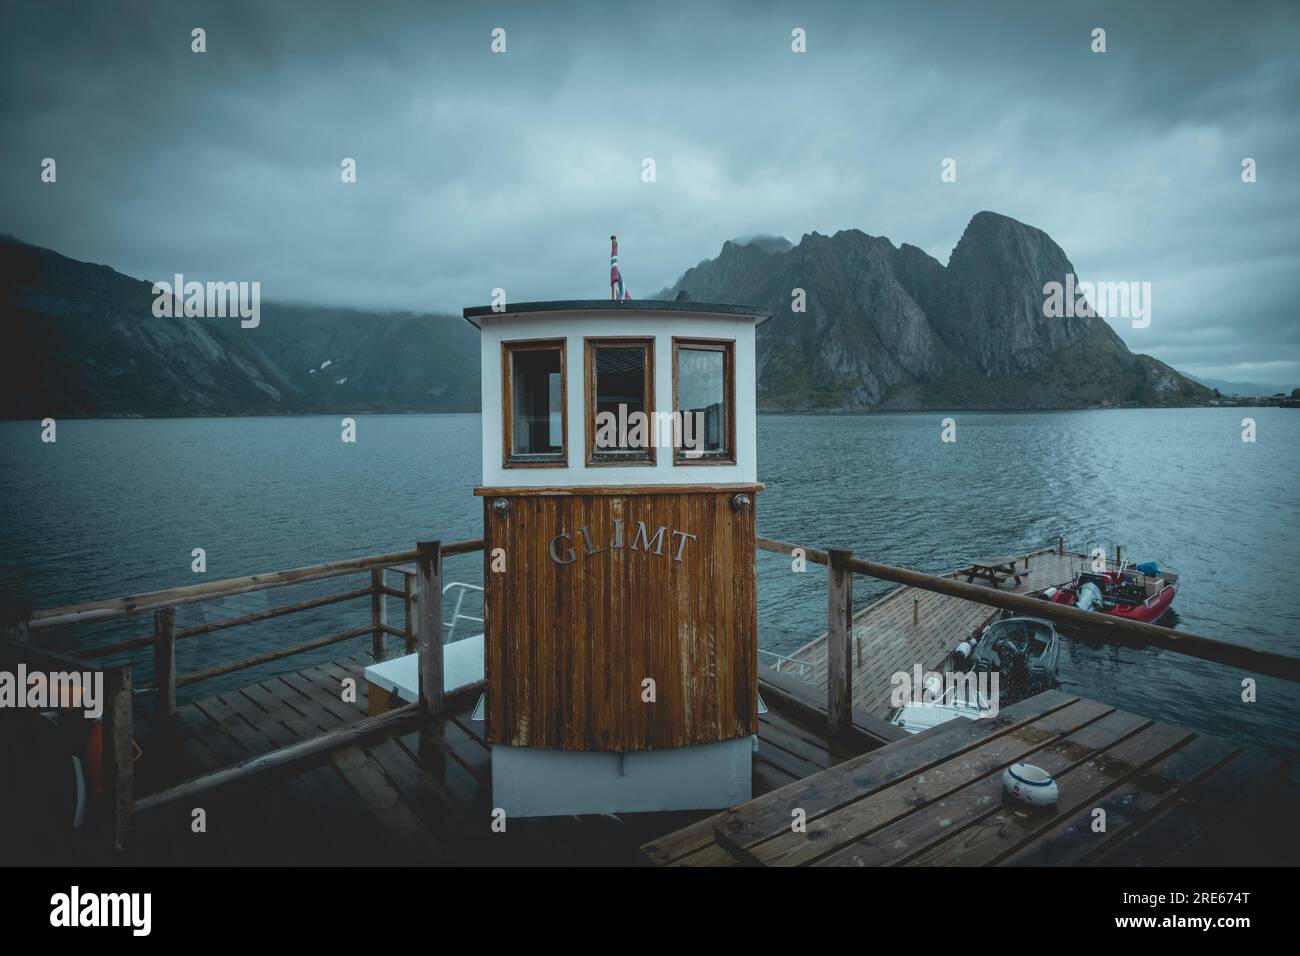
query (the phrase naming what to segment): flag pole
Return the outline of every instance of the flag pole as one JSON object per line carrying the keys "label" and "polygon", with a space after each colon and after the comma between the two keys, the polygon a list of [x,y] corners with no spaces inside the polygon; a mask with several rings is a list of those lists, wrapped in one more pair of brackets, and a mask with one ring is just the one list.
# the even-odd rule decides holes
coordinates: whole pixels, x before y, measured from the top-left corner
{"label": "flag pole", "polygon": [[618,244],[616,235],[610,235],[611,247],[610,276],[611,299],[616,301],[630,299],[630,294],[625,288],[619,267],[618,256]]}

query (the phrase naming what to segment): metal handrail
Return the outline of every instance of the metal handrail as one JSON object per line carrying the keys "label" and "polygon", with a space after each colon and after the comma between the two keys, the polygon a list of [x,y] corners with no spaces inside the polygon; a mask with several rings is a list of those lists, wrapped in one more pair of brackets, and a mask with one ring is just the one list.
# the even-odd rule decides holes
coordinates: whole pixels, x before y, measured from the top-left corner
{"label": "metal handrail", "polygon": [[799,668],[798,675],[802,680],[804,676],[804,669],[813,666],[811,662],[805,661],[773,651],[762,649],[757,649],[760,657],[766,656],[774,659],[776,663],[771,669],[781,672],[788,672],[782,670],[782,665],[795,665]]}
{"label": "metal handrail", "polygon": [[444,643],[452,643],[452,635],[458,622],[463,619],[480,623],[484,622],[484,618],[462,613],[461,609],[466,591],[472,590],[482,593],[483,587],[465,582],[451,581],[444,586],[442,592],[444,596],[453,588],[459,589],[453,614],[450,623],[444,623],[445,630]]}

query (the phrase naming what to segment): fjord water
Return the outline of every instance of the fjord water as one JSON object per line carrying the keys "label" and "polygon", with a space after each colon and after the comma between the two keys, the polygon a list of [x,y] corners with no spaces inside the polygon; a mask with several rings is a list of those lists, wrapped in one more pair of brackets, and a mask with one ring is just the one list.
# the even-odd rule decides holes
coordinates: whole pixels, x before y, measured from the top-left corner
{"label": "fjord water", "polygon": [[[811,546],[842,546],[875,560],[930,572],[945,572],[964,562],[1053,546],[1059,533],[1077,550],[1098,546],[1181,573],[1176,626],[1222,640],[1288,654],[1300,654],[1300,493],[1300,410],[1207,408],[1024,413],[956,413],[956,442],[941,441],[943,413],[759,417],[759,533]],[[481,501],[470,494],[480,477],[480,418],[467,415],[358,416],[356,444],[343,443],[339,417],[61,421],[55,444],[42,444],[37,422],[0,422],[0,594],[45,607],[410,548],[420,539],[457,540],[481,535]],[[1300,719],[1293,704],[1295,684],[1261,678],[1255,704],[1241,701],[1243,672],[1161,651],[1141,651],[1067,640],[1059,669],[1063,689],[1206,732],[1286,751],[1300,750]],[[369,621],[369,602],[363,599],[188,640],[177,646],[181,674],[356,627]],[[757,556],[761,647],[790,652],[825,630],[825,572],[792,573],[789,559],[764,552]],[[362,586],[355,576],[179,608],[181,627]],[[183,698],[207,695],[370,645],[367,637],[181,689]],[[42,641],[64,648],[146,634],[153,624],[148,615],[122,623],[51,632]],[[482,557],[476,554],[447,559],[447,579],[481,583]],[[858,576],[854,604],[863,607],[893,586]],[[150,684],[148,655],[135,656],[137,685]],[[1257,441],[1242,442],[1242,418],[1257,421]],[[206,574],[190,571],[194,548],[206,551]],[[389,621],[401,626],[401,602],[389,601]]]}

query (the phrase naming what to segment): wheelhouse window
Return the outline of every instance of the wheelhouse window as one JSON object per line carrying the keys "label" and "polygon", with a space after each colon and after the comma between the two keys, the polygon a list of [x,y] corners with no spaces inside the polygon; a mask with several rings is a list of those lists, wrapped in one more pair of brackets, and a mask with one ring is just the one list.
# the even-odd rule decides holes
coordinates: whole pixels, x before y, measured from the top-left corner
{"label": "wheelhouse window", "polygon": [[565,362],[565,344],[563,340],[503,342],[503,392],[505,467],[530,467],[564,466],[567,461],[567,440]]}
{"label": "wheelhouse window", "polygon": [[674,339],[673,351],[674,415],[676,438],[674,444],[674,464],[735,464],[734,340]]}
{"label": "wheelhouse window", "polygon": [[653,339],[643,338],[586,339],[586,368],[587,462],[591,465],[653,464],[655,460],[655,436],[653,368]]}

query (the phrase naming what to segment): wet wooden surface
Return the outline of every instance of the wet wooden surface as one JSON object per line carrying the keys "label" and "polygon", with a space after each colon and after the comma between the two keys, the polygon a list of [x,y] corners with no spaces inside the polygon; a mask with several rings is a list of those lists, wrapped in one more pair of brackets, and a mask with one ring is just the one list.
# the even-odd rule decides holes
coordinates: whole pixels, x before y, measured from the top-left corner
{"label": "wet wooden surface", "polygon": [[[1263,753],[1056,691],[1048,691],[985,720],[953,720],[925,733],[893,743],[647,843],[642,850],[659,865],[870,866],[1293,864],[1300,854],[1291,815],[1297,793],[1294,769]],[[1001,776],[1008,764],[1024,761],[1045,769],[1057,779],[1061,798],[1053,808],[1031,808],[1003,799]],[[807,821],[802,832],[792,824],[798,813]]]}
{"label": "wet wooden surface", "polygon": [[[194,804],[165,808],[137,817],[133,862],[161,864],[354,865],[645,864],[638,845],[709,815],[701,811],[507,820],[505,833],[493,832],[489,750],[482,723],[469,719],[477,693],[453,702],[452,712],[417,730],[346,746],[305,767],[241,784],[195,799]],[[142,776],[153,783],[144,792],[313,736],[364,717],[368,705],[363,671],[371,659],[362,654],[293,672],[181,706],[173,743],[154,742],[146,758],[154,765]],[[772,709],[758,720],[759,746],[753,769],[754,794],[764,794],[861,754],[861,743],[832,742],[800,717]],[[342,701],[343,680],[357,679],[358,701]],[[194,832],[195,809],[203,809],[206,832]]]}

